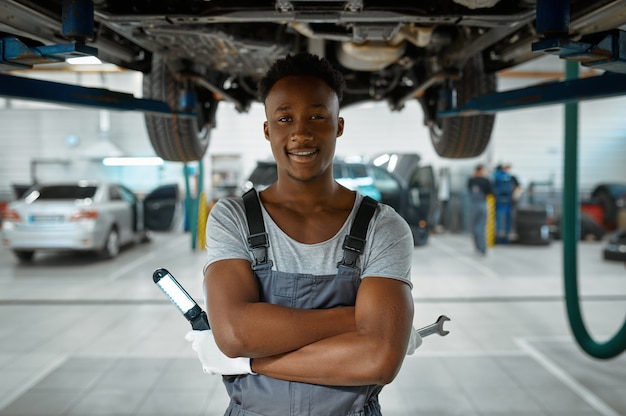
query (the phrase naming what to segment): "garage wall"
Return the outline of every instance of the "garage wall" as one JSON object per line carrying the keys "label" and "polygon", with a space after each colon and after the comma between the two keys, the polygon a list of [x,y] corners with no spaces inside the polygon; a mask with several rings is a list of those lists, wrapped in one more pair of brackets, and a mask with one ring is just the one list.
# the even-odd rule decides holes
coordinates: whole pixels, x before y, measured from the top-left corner
{"label": "garage wall", "polygon": [[[437,156],[431,144],[427,129],[423,124],[422,112],[417,103],[411,102],[400,112],[390,112],[384,103],[370,104],[342,110],[345,121],[344,135],[338,139],[337,152],[338,156],[370,155],[387,151],[404,152],[415,152],[421,155],[423,162],[438,167],[450,167],[454,188],[463,187],[475,163],[481,162],[493,167],[499,163],[507,162],[512,164],[514,172],[522,184],[552,182],[554,191],[560,190],[562,186],[564,135],[564,105],[555,105],[497,113],[492,140],[486,152],[479,158],[459,160],[444,159]],[[581,193],[590,191],[597,183],[615,181],[626,182],[626,118],[621,115],[626,109],[626,97],[581,102],[579,106],[579,181]],[[211,154],[237,153],[241,149],[246,149],[243,159],[247,171],[253,168],[255,160],[271,156],[269,147],[262,134],[263,112],[260,106],[245,115],[240,115],[225,105],[220,111],[218,129],[214,133],[210,150]],[[511,80],[501,80],[501,89],[518,88]]]}
{"label": "garage wall", "polygon": [[[32,184],[33,174],[39,181],[82,177],[92,179],[108,178],[121,181],[138,192],[146,192],[162,183],[183,183],[181,164],[166,164],[160,167],[104,167],[100,161],[106,156],[155,156],[149,141],[141,113],[102,110],[83,107],[67,107],[49,103],[0,98],[0,149],[0,200],[5,200],[11,196],[11,184]],[[104,72],[34,71],[29,71],[27,75],[34,78],[69,84],[108,89],[141,97],[141,74],[129,71],[121,71],[112,65],[102,65]]]}
{"label": "garage wall", "polygon": [[[182,163],[167,163],[160,168],[124,169],[103,167],[100,162],[101,153],[108,148],[128,156],[153,156],[141,113],[94,110],[82,108],[63,108],[55,105],[0,99],[0,199],[9,192],[12,183],[29,183],[31,179],[31,161],[36,158],[45,162],[38,165],[38,175],[49,177],[68,175],[88,177],[113,177],[140,191],[162,182],[181,181]],[[453,189],[462,189],[472,167],[479,161],[492,166],[502,162],[509,162],[522,184],[552,181],[555,192],[561,188],[563,149],[563,105],[556,105],[498,113],[491,145],[479,159],[451,160],[439,158],[432,148],[419,106],[410,102],[402,112],[390,112],[383,103],[375,103],[342,110],[346,125],[343,137],[338,139],[337,152],[339,156],[370,155],[387,151],[419,153],[425,163],[451,169]],[[622,116],[626,105],[626,97],[589,101],[580,104],[580,170],[579,177],[581,192],[587,192],[599,182],[626,181],[626,119]],[[211,156],[240,155],[240,177],[246,177],[257,160],[271,157],[269,146],[262,134],[263,106],[253,105],[249,113],[239,115],[229,103],[222,103],[206,163],[207,183],[210,183]],[[140,96],[140,77],[135,73],[123,72],[118,74],[58,74],[59,81],[124,91]],[[539,83],[540,79],[508,78],[499,79],[499,90],[506,90]],[[70,160],[71,164],[46,163],[52,159]],[[41,78],[52,79],[51,73],[37,74]]]}

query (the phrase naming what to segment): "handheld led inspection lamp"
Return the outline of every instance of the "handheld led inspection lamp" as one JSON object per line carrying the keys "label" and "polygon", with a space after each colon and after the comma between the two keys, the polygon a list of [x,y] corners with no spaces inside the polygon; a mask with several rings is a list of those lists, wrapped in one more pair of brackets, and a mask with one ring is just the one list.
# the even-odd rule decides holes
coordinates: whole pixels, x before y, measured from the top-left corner
{"label": "handheld led inspection lamp", "polygon": [[193,330],[209,330],[210,328],[206,314],[201,308],[179,283],[167,269],[159,268],[153,272],[153,280],[165,294],[169,297],[172,302],[181,312],[190,323]]}

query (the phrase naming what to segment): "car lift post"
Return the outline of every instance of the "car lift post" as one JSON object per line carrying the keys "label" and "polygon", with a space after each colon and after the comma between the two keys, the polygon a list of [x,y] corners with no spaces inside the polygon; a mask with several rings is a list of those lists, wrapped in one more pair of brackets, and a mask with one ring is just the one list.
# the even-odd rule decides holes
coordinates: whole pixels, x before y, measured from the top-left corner
{"label": "car lift post", "polygon": [[[565,103],[565,135],[562,236],[563,250],[565,300],[570,326],[576,341],[585,352],[593,357],[603,359],[613,358],[626,350],[626,322],[610,340],[600,344],[593,340],[583,322],[577,284],[577,247],[579,235],[579,213],[577,172],[578,146],[578,102],[582,100],[626,95],[626,32],[619,30],[608,31],[601,39],[574,41],[568,40],[570,13],[568,0],[538,0],[536,6],[536,30],[542,39],[532,45],[533,50],[555,55],[566,60],[566,80],[521,89],[496,93],[474,98],[457,108],[443,110],[438,113],[439,117],[470,115],[560,103]],[[608,71],[603,75],[581,79],[577,78],[579,63]]]}
{"label": "car lift post", "polygon": [[[564,171],[562,229],[564,281],[565,298],[570,327],[577,342],[584,351],[595,358],[606,359],[612,358],[623,352],[626,348],[626,321],[619,330],[611,339],[603,343],[596,342],[590,335],[583,321],[578,290],[577,255],[577,246],[579,238],[578,166],[578,102],[565,103]],[[567,0],[539,0],[537,4],[537,13],[536,20],[538,33],[560,36],[569,27],[569,4]],[[566,80],[577,79],[579,75],[579,64],[569,59],[566,63]],[[561,7],[553,8],[556,3]]]}
{"label": "car lift post", "polygon": [[[198,229],[198,216],[202,210],[200,210],[201,198],[205,198],[205,194],[203,188],[204,184],[204,172],[203,161],[199,159],[197,169],[192,168],[188,163],[183,163],[183,172],[185,183],[185,228],[190,232],[191,238],[191,246],[192,250],[196,249],[200,234],[205,232]],[[195,195],[192,196],[190,178],[196,177]],[[205,241],[202,237],[199,239]]]}

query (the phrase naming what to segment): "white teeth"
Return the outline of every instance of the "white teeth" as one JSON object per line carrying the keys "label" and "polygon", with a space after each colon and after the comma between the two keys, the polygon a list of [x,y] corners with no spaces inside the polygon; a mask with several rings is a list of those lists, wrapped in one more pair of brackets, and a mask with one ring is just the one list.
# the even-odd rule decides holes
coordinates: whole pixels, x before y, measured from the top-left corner
{"label": "white teeth", "polygon": [[310,155],[315,153],[315,151],[310,151],[306,152],[292,152],[291,154],[298,156],[305,156]]}

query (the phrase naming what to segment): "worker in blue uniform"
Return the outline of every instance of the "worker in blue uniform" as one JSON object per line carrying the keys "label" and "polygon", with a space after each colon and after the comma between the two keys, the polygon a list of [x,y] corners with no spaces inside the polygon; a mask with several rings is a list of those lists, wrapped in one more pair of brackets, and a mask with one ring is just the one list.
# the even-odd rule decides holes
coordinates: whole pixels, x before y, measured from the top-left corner
{"label": "worker in blue uniform", "polygon": [[501,164],[496,167],[493,177],[493,187],[495,199],[496,235],[496,243],[501,244],[508,244],[512,228],[512,222],[515,198],[519,191],[519,183],[514,175],[509,174],[510,164]]}

